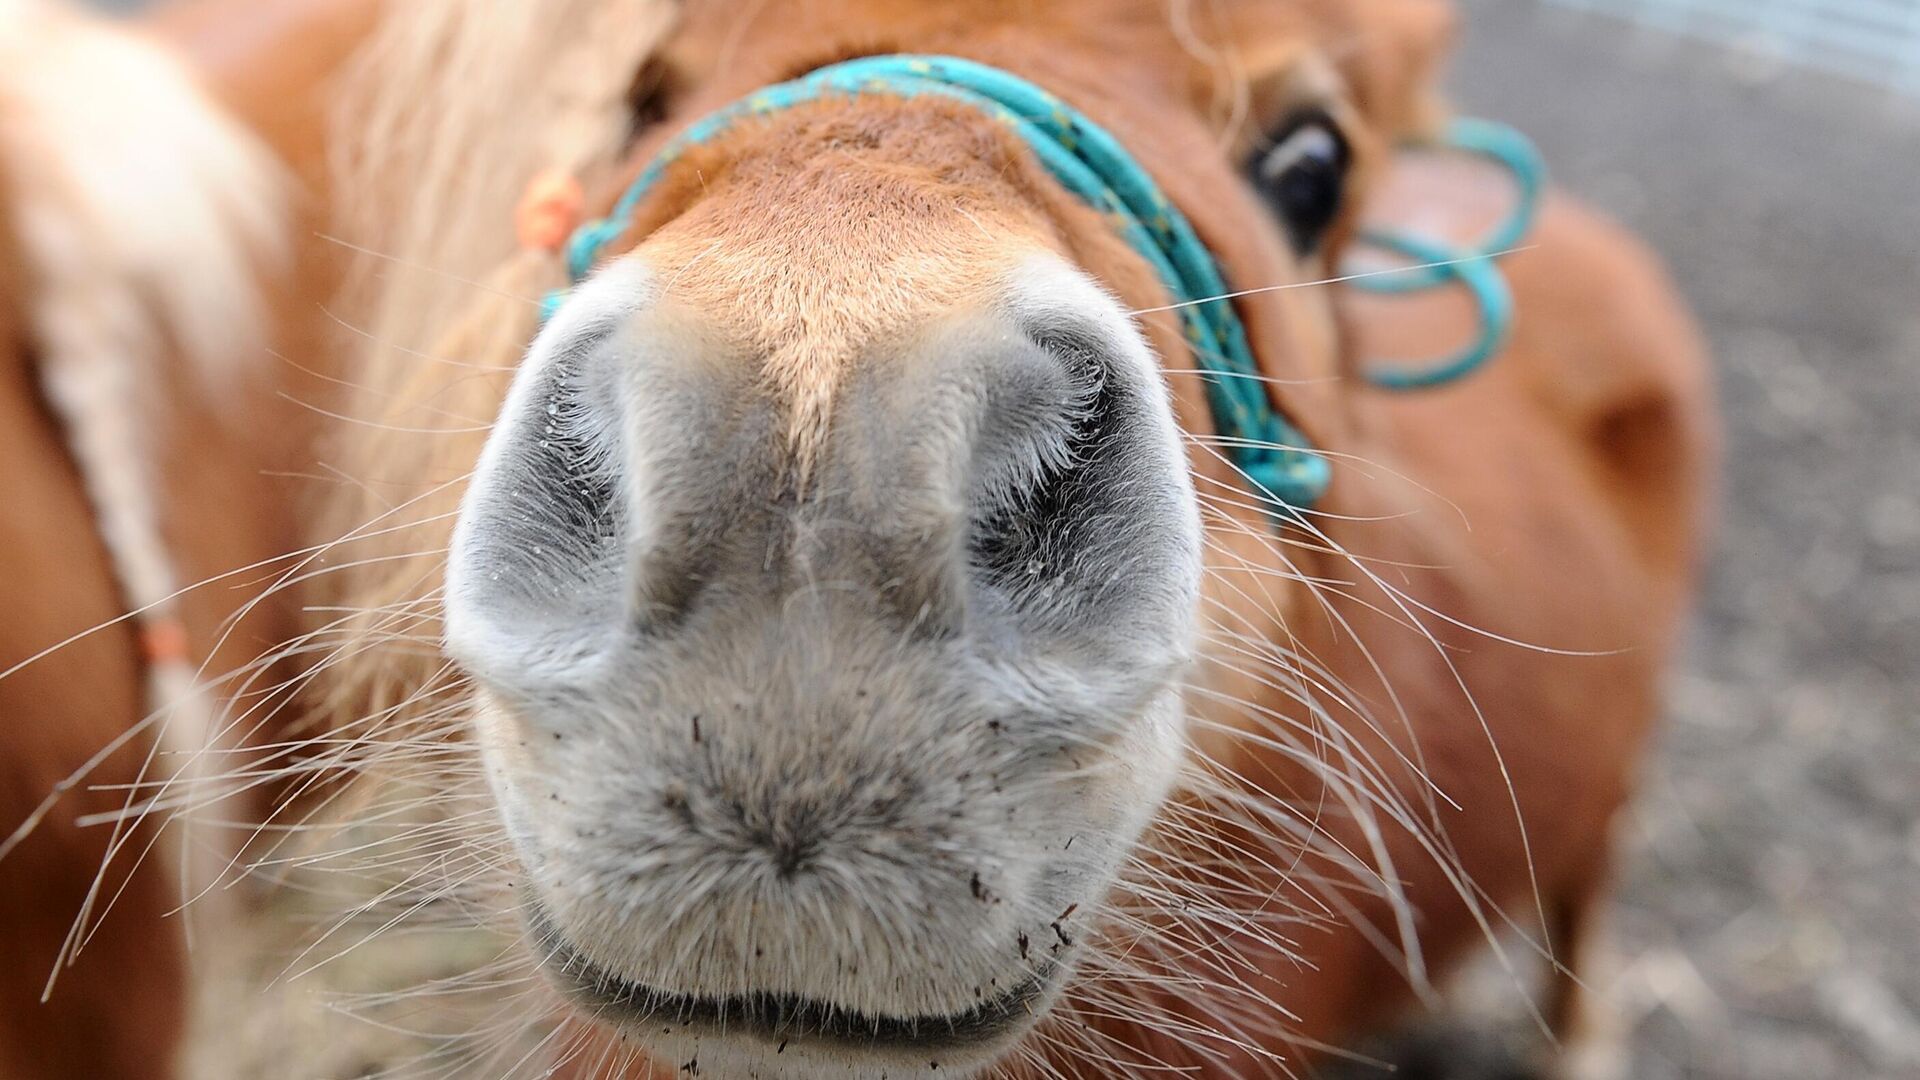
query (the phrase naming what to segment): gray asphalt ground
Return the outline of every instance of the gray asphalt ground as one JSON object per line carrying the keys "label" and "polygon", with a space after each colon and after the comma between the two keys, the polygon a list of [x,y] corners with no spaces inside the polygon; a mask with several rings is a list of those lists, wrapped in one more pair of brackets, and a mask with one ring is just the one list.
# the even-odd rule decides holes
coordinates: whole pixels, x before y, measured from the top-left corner
{"label": "gray asphalt ground", "polygon": [[1664,253],[1704,322],[1715,350],[1730,436],[1719,541],[1687,668],[1674,687],[1673,715],[1627,836],[1632,851],[1615,920],[1618,952],[1608,987],[1630,1026],[1634,1079],[1807,1080],[1920,1077],[1920,584],[1920,103],[1533,0],[1467,0],[1467,28],[1451,82],[1464,109],[1516,123],[1539,141],[1561,182],[1626,221]]}

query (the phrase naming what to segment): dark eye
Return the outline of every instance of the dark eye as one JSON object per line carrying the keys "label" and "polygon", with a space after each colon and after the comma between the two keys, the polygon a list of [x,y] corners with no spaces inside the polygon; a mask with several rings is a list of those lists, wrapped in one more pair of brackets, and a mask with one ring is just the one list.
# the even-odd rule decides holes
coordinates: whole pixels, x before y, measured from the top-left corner
{"label": "dark eye", "polygon": [[1338,215],[1351,159],[1348,144],[1331,118],[1318,110],[1298,115],[1280,129],[1267,145],[1255,153],[1248,167],[1253,182],[1286,227],[1297,253],[1313,252]]}

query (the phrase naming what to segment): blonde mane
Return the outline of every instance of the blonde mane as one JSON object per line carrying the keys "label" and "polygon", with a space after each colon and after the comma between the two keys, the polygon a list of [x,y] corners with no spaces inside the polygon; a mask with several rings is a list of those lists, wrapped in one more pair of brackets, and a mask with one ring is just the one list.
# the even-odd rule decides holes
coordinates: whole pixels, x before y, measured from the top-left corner
{"label": "blonde mane", "polygon": [[[44,0],[0,0],[0,163],[26,279],[20,302],[38,381],[79,472],[122,597],[150,652],[146,690],[161,742],[185,775],[201,773],[218,738],[212,703],[186,650],[176,602],[183,586],[159,495],[170,395],[207,399],[219,410],[240,399],[237,387],[266,365],[269,334],[268,292],[287,267],[290,181],[267,147],[220,109],[186,67],[167,51],[108,23]],[[0,841],[0,859],[25,833]]]}
{"label": "blonde mane", "polygon": [[[633,129],[630,99],[635,77],[678,16],[676,0],[412,0],[394,4],[346,77],[336,116],[336,219],[355,258],[343,303],[355,419],[337,445],[342,469],[356,480],[324,520],[323,541],[354,539],[353,557],[370,565],[340,578],[348,601],[364,610],[359,629],[377,640],[383,618],[406,605],[431,604],[441,560],[440,549],[418,550],[423,537],[445,537],[460,492],[515,365],[538,325],[539,298],[565,280],[558,255],[516,246],[514,210],[531,180],[544,170],[562,170],[592,189],[614,169]],[[352,717],[422,682],[418,658],[375,661],[367,651],[332,690],[343,714]]]}

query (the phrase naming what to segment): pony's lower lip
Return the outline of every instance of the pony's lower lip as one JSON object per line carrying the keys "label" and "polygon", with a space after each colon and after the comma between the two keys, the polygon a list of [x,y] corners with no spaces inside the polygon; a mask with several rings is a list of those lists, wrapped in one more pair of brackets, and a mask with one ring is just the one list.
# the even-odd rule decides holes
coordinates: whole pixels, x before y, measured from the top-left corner
{"label": "pony's lower lip", "polygon": [[693,995],[661,990],[613,974],[584,956],[535,907],[527,916],[549,977],[589,1010],[595,1021],[643,1033],[666,1026],[680,1034],[703,1033],[754,1037],[781,1045],[811,1043],[845,1051],[926,1050],[965,1050],[999,1043],[1033,1022],[1061,967],[1051,957],[1012,987],[957,1013],[932,1015],[900,1016],[859,1012],[827,1001],[786,993],[759,992],[722,996]]}

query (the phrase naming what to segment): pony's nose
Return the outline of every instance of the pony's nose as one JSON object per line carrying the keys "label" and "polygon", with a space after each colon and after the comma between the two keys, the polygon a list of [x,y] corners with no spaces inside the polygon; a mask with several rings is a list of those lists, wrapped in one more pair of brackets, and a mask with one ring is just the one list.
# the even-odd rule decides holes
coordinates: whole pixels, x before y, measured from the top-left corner
{"label": "pony's nose", "polygon": [[797,426],[796,407],[759,376],[764,358],[700,332],[701,313],[678,304],[640,260],[628,259],[601,273],[566,304],[531,349],[482,456],[456,529],[449,588],[449,643],[490,670],[566,680],[637,632],[670,629],[702,604],[848,591],[908,635],[950,636],[964,631],[982,565],[995,563],[1035,508],[1048,506],[1100,432],[1096,410],[1112,345],[1075,309],[1032,311],[1017,297],[969,311],[938,313],[833,366],[828,424]]}
{"label": "pony's nose", "polygon": [[599,1003],[641,1000],[722,1018],[779,1004],[766,1029],[781,1030],[789,1004],[836,1038],[858,1036],[842,1019],[911,1036],[915,1024],[1013,1024],[1048,991],[1067,961],[1031,947],[1065,911],[1091,904],[1170,776],[1178,742],[1174,680],[1192,648],[1200,569],[1198,514],[1168,399],[1143,340],[1115,301],[1062,259],[1043,256],[1012,267],[965,303],[930,304],[854,340],[807,339],[812,383],[768,374],[795,354],[794,342],[720,331],[708,312],[647,268],[645,248],[590,278],[540,335],[519,373],[469,487],[450,552],[445,605],[448,648],[482,690],[477,739],[557,957],[578,956]]}

